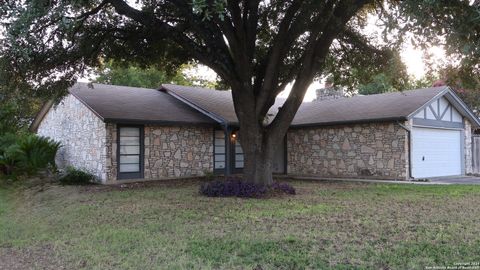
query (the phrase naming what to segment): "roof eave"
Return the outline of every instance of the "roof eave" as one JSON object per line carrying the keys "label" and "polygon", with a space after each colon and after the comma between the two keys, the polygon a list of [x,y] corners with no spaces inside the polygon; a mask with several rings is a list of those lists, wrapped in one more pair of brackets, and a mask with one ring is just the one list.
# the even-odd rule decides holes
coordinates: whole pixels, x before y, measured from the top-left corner
{"label": "roof eave", "polygon": [[299,128],[311,127],[330,126],[342,125],[353,124],[376,123],[386,122],[405,121],[409,119],[405,116],[400,116],[402,117],[390,117],[382,118],[366,119],[354,120],[336,121],[317,123],[294,124],[290,124],[290,128],[294,129]]}
{"label": "roof eave", "polygon": [[172,126],[198,126],[213,127],[219,125],[218,123],[214,122],[189,122],[181,121],[159,120],[151,120],[137,119],[115,118],[105,118],[104,123],[126,124],[151,125]]}

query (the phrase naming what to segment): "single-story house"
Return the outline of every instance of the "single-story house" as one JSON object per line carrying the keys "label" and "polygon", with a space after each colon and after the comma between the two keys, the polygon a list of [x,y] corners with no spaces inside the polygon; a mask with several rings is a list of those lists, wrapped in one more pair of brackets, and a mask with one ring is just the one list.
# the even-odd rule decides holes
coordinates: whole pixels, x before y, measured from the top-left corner
{"label": "single-story house", "polygon": [[[102,183],[119,183],[123,181],[151,180],[201,176],[208,172],[223,174],[241,173],[244,162],[238,134],[238,120],[235,113],[230,92],[173,85],[163,85],[158,89],[151,89],[95,84],[78,83],[69,89],[69,94],[58,105],[46,104],[31,126],[40,135],[47,136],[63,143],[57,158],[60,167],[70,165],[88,170],[96,175]],[[450,88],[444,86],[399,92],[303,103],[295,117],[283,143],[278,146],[274,161],[274,172],[280,174],[331,177],[360,177],[403,180],[418,178],[468,174],[472,169],[472,129],[480,128],[480,121]],[[269,112],[274,115],[284,101],[279,99]]]}

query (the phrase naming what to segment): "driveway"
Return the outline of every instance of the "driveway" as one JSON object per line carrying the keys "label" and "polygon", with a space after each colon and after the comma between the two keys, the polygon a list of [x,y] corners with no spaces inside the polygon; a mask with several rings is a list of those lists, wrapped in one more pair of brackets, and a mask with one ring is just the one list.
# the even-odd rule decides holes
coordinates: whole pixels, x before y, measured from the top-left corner
{"label": "driveway", "polygon": [[480,177],[478,176],[451,176],[447,177],[443,177],[431,178],[429,179],[429,183],[448,184],[476,184],[480,185]]}
{"label": "driveway", "polygon": [[367,179],[345,178],[330,178],[311,176],[306,176],[290,175],[288,176],[277,176],[277,178],[286,178],[300,180],[307,180],[330,181],[334,181],[357,182],[382,183],[410,184],[429,185],[436,184],[440,185],[461,184],[475,184],[480,185],[480,176],[455,176],[441,177],[429,178],[429,181],[403,181],[389,180]]}

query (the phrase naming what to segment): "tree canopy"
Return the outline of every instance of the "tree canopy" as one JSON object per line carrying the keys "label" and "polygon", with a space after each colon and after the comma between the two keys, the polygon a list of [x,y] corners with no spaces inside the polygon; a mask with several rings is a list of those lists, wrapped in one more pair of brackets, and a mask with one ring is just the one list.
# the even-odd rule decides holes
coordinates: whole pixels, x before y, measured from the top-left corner
{"label": "tree canopy", "polygon": [[93,82],[115,85],[150,88],[157,88],[162,84],[166,83],[189,86],[198,86],[215,89],[221,85],[219,82],[203,78],[191,74],[187,72],[198,67],[193,64],[185,64],[181,66],[172,75],[160,66],[141,67],[137,65],[131,65],[124,63],[109,61],[98,68],[95,72],[96,77]]}
{"label": "tree canopy", "polygon": [[[12,0],[1,5],[2,25],[7,31],[2,41],[2,53],[9,64],[9,72],[15,73],[45,95],[58,96],[83,72],[100,64],[100,59],[124,61],[144,67],[160,63],[168,70],[175,70],[182,64],[193,60],[212,68],[231,89],[236,113],[240,123],[240,136],[245,155],[245,174],[252,182],[271,183],[271,162],[274,146],[282,140],[302,101],[308,87],[314,78],[330,74],[352,88],[362,83],[373,75],[389,71],[400,47],[408,39],[422,47],[440,44],[445,47],[449,56],[457,60],[458,65],[478,71],[480,28],[479,5],[470,1],[392,0],[306,0],[273,1],[267,0],[145,0],[134,1],[118,0],[74,0],[70,1]],[[268,124],[264,120],[277,95],[290,83],[292,87],[289,96],[274,118]],[[383,31],[381,40],[368,34],[368,15],[378,16],[378,24]],[[394,83],[401,83],[402,72]]]}

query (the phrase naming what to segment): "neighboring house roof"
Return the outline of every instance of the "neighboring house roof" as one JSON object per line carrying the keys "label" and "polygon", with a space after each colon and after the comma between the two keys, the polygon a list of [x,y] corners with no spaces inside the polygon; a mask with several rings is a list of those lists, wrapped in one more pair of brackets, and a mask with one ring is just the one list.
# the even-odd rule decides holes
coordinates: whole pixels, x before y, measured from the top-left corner
{"label": "neighboring house roof", "polygon": [[97,84],[77,83],[68,91],[94,112],[99,117],[105,122],[144,123],[151,123],[166,124],[170,123],[207,124],[217,124],[212,119],[201,114],[189,106],[175,98],[163,92],[153,89]]}

